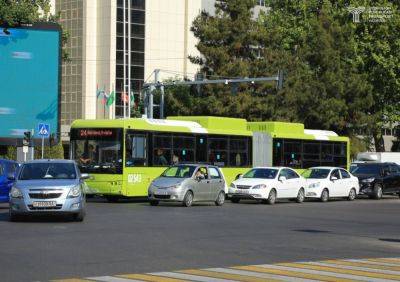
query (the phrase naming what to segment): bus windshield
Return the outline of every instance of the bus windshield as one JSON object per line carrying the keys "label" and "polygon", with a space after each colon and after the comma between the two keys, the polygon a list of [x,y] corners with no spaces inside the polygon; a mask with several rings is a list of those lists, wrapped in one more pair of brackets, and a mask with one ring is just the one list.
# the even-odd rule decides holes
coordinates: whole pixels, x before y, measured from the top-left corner
{"label": "bus windshield", "polygon": [[161,177],[178,178],[188,178],[192,177],[193,174],[195,169],[196,169],[196,166],[189,166],[181,165],[179,166],[174,166],[170,167],[164,171],[164,172],[161,176]]}
{"label": "bus windshield", "polygon": [[77,162],[81,172],[86,173],[96,173],[117,174],[122,173],[122,129],[95,129],[73,129],[71,132],[72,158]]}

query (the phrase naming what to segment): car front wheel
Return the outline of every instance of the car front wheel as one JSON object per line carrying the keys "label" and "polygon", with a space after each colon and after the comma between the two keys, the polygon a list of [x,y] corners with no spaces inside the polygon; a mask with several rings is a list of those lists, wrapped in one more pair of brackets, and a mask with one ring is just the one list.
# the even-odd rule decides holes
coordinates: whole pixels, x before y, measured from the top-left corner
{"label": "car front wheel", "polygon": [[267,197],[266,203],[271,205],[275,204],[277,195],[276,194],[276,190],[274,189],[272,189],[269,194],[268,199]]}
{"label": "car front wheel", "polygon": [[73,215],[73,220],[77,222],[82,222],[84,221],[85,213],[86,212],[82,211]]}
{"label": "car front wheel", "polygon": [[326,189],[324,189],[321,194],[321,199],[320,197],[321,202],[327,202],[329,199],[329,191]]}
{"label": "car front wheel", "polygon": [[192,205],[193,201],[193,193],[191,191],[187,191],[184,197],[183,204],[183,206],[188,207],[190,207]]}

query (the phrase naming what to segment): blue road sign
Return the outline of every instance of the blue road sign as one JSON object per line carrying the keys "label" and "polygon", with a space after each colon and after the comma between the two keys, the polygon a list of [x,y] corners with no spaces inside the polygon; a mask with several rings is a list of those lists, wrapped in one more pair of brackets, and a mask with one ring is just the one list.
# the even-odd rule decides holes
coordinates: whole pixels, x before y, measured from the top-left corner
{"label": "blue road sign", "polygon": [[48,124],[39,124],[38,127],[38,134],[40,137],[47,138],[50,136],[50,125]]}

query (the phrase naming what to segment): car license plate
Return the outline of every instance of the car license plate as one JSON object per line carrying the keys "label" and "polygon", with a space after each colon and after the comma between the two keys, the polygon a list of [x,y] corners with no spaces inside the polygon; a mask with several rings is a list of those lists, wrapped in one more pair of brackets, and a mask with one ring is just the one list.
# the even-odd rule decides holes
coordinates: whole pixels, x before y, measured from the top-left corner
{"label": "car license plate", "polygon": [[36,208],[47,207],[54,207],[58,204],[57,203],[56,201],[42,201],[40,202],[33,202],[32,206]]}
{"label": "car license plate", "polygon": [[167,195],[167,191],[163,190],[159,190],[154,194],[159,195]]}
{"label": "car license plate", "polygon": [[242,189],[238,191],[240,194],[249,194],[249,191],[247,190]]}

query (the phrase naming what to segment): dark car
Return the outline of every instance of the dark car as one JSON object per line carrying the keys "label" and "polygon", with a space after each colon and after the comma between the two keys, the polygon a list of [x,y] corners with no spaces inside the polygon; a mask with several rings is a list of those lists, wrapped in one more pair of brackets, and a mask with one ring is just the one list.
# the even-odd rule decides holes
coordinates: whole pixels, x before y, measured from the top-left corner
{"label": "dark car", "polygon": [[9,193],[14,181],[18,167],[18,163],[14,161],[2,159],[0,159],[0,203],[8,202],[9,200]]}
{"label": "dark car", "polygon": [[358,177],[360,185],[360,194],[368,195],[370,198],[381,199],[383,194],[395,194],[400,196],[400,166],[394,163],[357,163],[351,165],[351,173]]}

